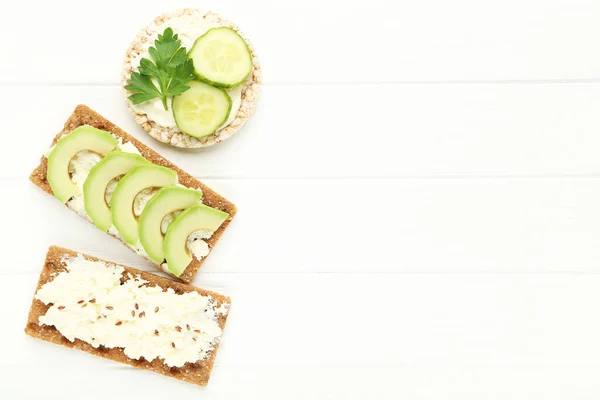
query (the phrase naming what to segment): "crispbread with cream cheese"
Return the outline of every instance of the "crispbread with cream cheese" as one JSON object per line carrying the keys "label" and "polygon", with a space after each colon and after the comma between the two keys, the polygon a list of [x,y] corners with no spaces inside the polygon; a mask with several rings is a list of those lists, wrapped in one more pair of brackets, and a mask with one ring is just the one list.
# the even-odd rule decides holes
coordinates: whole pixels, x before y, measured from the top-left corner
{"label": "crispbread with cream cheese", "polygon": [[[125,143],[129,142],[134,145],[141,155],[153,163],[175,170],[178,175],[179,183],[188,188],[199,189],[203,192],[203,203],[208,206],[228,213],[229,217],[210,238],[206,240],[208,246],[212,249],[223,233],[236,213],[236,208],[233,204],[187,173],[149,148],[85,105],[78,105],[73,113],[64,125],[64,129],[56,135],[52,142],[52,146],[64,135],[68,134],[76,128],[83,125],[89,125],[110,132]],[[39,166],[32,172],[30,179],[34,184],[49,194],[53,194],[47,179],[47,158],[42,156]],[[192,280],[206,258],[205,256],[200,260],[194,258],[179,278],[188,283]],[[109,233],[112,236],[118,239],[125,244],[120,238]]]}
{"label": "crispbread with cream cheese", "polygon": [[[205,386],[208,382],[218,348],[217,342],[206,358],[193,364],[187,363],[181,367],[169,367],[157,357],[151,363],[142,358],[138,360],[127,357],[122,348],[108,348],[101,346],[97,348],[77,338],[72,342],[62,335],[54,326],[39,325],[39,318],[47,313],[50,306],[34,298],[30,311],[25,331],[30,336],[60,345],[85,351],[91,354],[133,366],[141,369],[145,369],[201,386]],[[43,285],[53,280],[57,273],[62,272],[65,268],[64,257],[75,257],[79,255],[90,261],[101,261],[111,265],[121,266],[125,269],[124,275],[128,273],[135,276],[139,275],[151,285],[160,287],[165,291],[170,288],[179,294],[195,291],[201,295],[211,297],[216,305],[231,304],[230,298],[222,295],[177,282],[148,273],[114,263],[101,260],[97,258],[59,247],[51,246],[48,251],[36,290],[36,294]],[[219,315],[217,322],[222,330],[226,324],[227,313]]]}
{"label": "crispbread with cream cheese", "polygon": [[[158,31],[162,32],[168,26],[169,19],[197,14],[214,22],[217,26],[228,27],[237,32],[244,40],[250,52],[252,60],[252,70],[245,83],[242,84],[242,92],[241,105],[233,121],[213,134],[202,138],[198,138],[185,134],[177,128],[171,128],[163,126],[150,118],[146,114],[138,112],[132,108],[130,100],[126,99],[127,106],[136,121],[149,135],[158,140],[176,147],[189,148],[198,148],[213,145],[221,142],[235,134],[245,124],[252,114],[259,96],[261,79],[261,67],[252,44],[236,25],[226,20],[214,12],[203,12],[197,9],[185,8],[161,15],[140,31],[129,46],[124,60],[121,79],[122,86],[125,87],[133,71],[137,69],[133,61],[152,44],[151,39]],[[125,90],[126,97],[132,94]]]}

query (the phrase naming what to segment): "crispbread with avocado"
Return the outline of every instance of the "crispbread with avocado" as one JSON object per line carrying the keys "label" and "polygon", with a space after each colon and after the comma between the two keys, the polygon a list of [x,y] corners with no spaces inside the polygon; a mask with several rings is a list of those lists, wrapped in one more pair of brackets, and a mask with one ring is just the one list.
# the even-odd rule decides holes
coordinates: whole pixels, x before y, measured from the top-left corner
{"label": "crispbread with avocado", "polygon": [[[211,249],[213,248],[236,213],[236,208],[233,204],[187,173],[149,148],[85,105],[79,105],[67,121],[62,131],[58,133],[52,141],[52,145],[56,144],[58,139],[68,134],[78,127],[86,125],[109,132],[126,143],[131,143],[143,157],[154,164],[172,169],[177,173],[179,183],[188,188],[201,190],[203,194],[203,201],[205,205],[229,214],[229,216],[206,242]],[[39,166],[32,172],[30,179],[34,184],[49,194],[54,194],[47,179],[47,169],[48,161],[47,157],[42,157]],[[179,278],[185,282],[190,282],[200,268],[206,257],[199,260],[194,257]],[[114,237],[120,240],[125,244],[125,242],[118,237],[110,233]]]}
{"label": "crispbread with avocado", "polygon": [[[85,351],[91,354],[139,368],[148,370],[204,387],[208,382],[218,348],[217,342],[207,357],[195,363],[187,363],[181,367],[169,367],[161,359],[157,358],[150,362],[142,358],[138,360],[126,356],[123,349],[118,347],[110,348],[102,346],[95,348],[87,342],[77,339],[71,341],[61,334],[54,326],[40,325],[39,318],[47,313],[50,307],[41,301],[34,298],[30,311],[25,331],[30,336],[53,343]],[[49,248],[36,290],[36,294],[43,285],[53,280],[57,274],[65,270],[65,259],[80,256],[89,261],[102,261],[109,265],[114,265],[125,268],[124,276],[128,273],[134,276],[140,275],[151,286],[158,286],[165,291],[170,288],[174,290],[176,294],[181,294],[195,291],[201,295],[211,297],[217,306],[232,303],[228,297],[188,285],[176,282],[148,273],[117,264],[104,261],[94,257],[63,248],[53,246]],[[226,324],[227,313],[219,315],[217,322],[222,330]]]}

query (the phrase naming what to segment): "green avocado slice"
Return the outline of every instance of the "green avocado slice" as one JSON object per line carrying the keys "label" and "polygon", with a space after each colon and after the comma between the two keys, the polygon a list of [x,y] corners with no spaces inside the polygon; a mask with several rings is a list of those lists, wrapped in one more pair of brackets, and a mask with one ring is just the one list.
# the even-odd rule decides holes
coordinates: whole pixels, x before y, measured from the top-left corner
{"label": "green avocado slice", "polygon": [[182,187],[172,186],[160,189],[147,203],[139,219],[139,235],[141,243],[149,257],[154,261],[160,264],[164,261],[163,242],[163,237],[161,229],[161,224],[166,215],[175,211],[185,209],[199,202],[203,194],[199,191]]}
{"label": "green avocado slice", "polygon": [[184,271],[193,258],[187,247],[187,239],[193,232],[205,230],[214,232],[229,217],[228,213],[200,204],[190,207],[175,217],[169,226],[163,241],[163,248],[167,265],[167,269],[176,276],[180,276]]}
{"label": "green avocado slice", "polygon": [[77,188],[71,179],[69,172],[69,163],[78,152],[88,150],[99,154],[103,156],[115,149],[118,144],[117,139],[110,133],[85,125],[75,129],[70,133],[62,137],[56,144],[48,156],[47,177],[48,182],[56,198],[64,204],[77,193]]}
{"label": "green avocado slice", "polygon": [[147,188],[174,186],[177,182],[177,173],[173,170],[157,165],[151,164],[149,165],[143,165],[132,168],[119,182],[116,187],[110,202],[112,221],[114,225],[126,242],[132,245],[136,245],[139,240],[138,227],[138,221],[133,211],[133,203],[138,193]]}
{"label": "green avocado slice", "polygon": [[118,151],[113,151],[108,154],[90,170],[89,174],[83,185],[84,200],[85,210],[97,228],[107,232],[112,224],[112,216],[111,211],[105,199],[105,195],[107,186],[111,180],[127,173],[133,168],[137,166],[151,163],[143,157],[139,155]]}

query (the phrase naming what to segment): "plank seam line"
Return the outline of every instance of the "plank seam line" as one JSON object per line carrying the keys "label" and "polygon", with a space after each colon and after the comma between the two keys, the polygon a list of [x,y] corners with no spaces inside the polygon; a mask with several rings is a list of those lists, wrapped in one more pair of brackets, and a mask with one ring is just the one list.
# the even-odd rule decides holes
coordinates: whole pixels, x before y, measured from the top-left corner
{"label": "plank seam line", "polygon": [[[551,271],[529,272],[504,272],[498,271],[488,272],[484,271],[478,272],[429,272],[425,271],[421,272],[412,271],[400,272],[384,272],[380,271],[358,272],[315,272],[249,272],[203,272],[203,276],[210,276],[215,277],[231,275],[248,276],[255,276],[260,275],[281,277],[282,276],[357,276],[374,276],[383,275],[387,276],[434,277],[434,276],[441,277],[493,277],[497,276],[510,277],[528,277],[533,278],[547,276],[600,276],[600,270],[596,271]],[[34,275],[39,276],[39,271],[22,271],[17,273],[13,272],[0,272],[0,276],[25,276]],[[217,288],[225,288],[229,287],[228,285],[207,283],[202,281],[192,282],[193,285],[212,289]],[[137,268],[137,263],[133,264],[117,260],[110,260],[108,261],[131,266]],[[154,270],[144,272],[154,273]],[[88,250],[82,252],[93,252]]]}
{"label": "plank seam line", "polygon": [[[491,181],[536,180],[596,180],[600,179],[600,174],[545,174],[535,175],[523,174],[525,175],[447,175],[381,176],[292,176],[288,177],[284,176],[253,176],[233,175],[229,176],[207,175],[195,176],[196,179],[203,180],[223,180],[221,181],[246,180],[251,181],[258,180],[299,181],[303,180],[312,181],[351,181],[355,180],[362,181],[375,180],[386,181],[454,181],[483,181],[487,180]],[[27,176],[3,177],[0,176],[0,182],[14,182],[27,181]]]}
{"label": "plank seam line", "polygon": [[[412,85],[416,86],[423,85],[498,85],[515,84],[532,85],[539,84],[596,84],[600,83],[600,78],[596,79],[523,79],[477,80],[430,80],[370,81],[309,82],[277,82],[271,83],[267,82],[262,84],[263,87],[287,87],[291,86],[304,87],[320,86],[324,87],[331,86],[389,86],[404,85],[408,86]],[[53,82],[43,81],[38,82],[18,81],[0,81],[0,87],[117,87],[121,87],[120,83],[114,82],[80,82],[58,81]]]}

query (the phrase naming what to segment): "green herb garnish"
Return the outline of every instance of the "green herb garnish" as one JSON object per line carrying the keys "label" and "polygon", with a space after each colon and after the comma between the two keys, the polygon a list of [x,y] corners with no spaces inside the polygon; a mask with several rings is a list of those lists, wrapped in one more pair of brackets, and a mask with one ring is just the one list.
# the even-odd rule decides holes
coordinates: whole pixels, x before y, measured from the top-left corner
{"label": "green herb garnish", "polygon": [[135,105],[156,98],[161,98],[164,109],[168,111],[167,97],[179,95],[191,88],[185,84],[196,78],[193,74],[193,61],[187,58],[187,51],[181,44],[176,33],[174,36],[172,28],[167,28],[158,38],[149,50],[152,61],[146,58],[142,58],[139,67],[139,72],[132,72],[131,76],[125,89],[133,93],[129,98]]}

